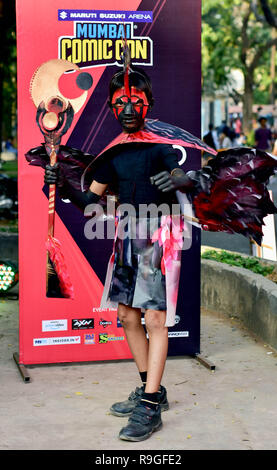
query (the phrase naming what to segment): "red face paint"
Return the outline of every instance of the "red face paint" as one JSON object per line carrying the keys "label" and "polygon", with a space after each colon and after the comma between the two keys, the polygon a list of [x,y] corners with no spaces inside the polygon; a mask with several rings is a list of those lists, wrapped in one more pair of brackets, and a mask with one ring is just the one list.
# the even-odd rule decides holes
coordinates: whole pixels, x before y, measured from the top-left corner
{"label": "red face paint", "polygon": [[[141,127],[146,116],[148,110],[149,104],[146,96],[144,92],[134,87],[131,87],[130,94],[129,98],[126,93],[125,86],[115,91],[112,98],[112,106],[115,116],[120,122],[123,128],[131,129],[134,123],[134,128]],[[131,130],[131,132],[135,132],[135,130]]]}

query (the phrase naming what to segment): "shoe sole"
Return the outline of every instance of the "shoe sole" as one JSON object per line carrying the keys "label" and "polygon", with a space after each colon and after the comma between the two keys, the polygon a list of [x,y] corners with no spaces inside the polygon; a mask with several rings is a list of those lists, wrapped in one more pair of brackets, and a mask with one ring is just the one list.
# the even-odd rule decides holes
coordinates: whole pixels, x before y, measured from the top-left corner
{"label": "shoe sole", "polygon": [[[131,415],[133,410],[127,413],[121,413],[116,411],[111,408],[110,407],[109,413],[113,415],[119,417],[127,417]],[[168,403],[166,404],[161,404],[161,412],[166,411],[169,409],[169,405]]]}
{"label": "shoe sole", "polygon": [[163,423],[161,422],[155,427],[154,427],[152,431],[142,436],[138,437],[126,436],[123,434],[119,434],[119,438],[122,440],[130,441],[135,442],[142,441],[148,439],[153,433],[157,431],[162,427]]}

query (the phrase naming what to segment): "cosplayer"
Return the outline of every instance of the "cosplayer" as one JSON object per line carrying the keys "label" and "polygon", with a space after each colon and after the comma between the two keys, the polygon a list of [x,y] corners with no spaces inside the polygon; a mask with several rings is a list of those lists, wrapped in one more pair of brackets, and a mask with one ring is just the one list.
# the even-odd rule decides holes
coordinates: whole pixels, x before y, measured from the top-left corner
{"label": "cosplayer", "polygon": [[[107,280],[112,273],[111,281],[105,284],[102,306],[106,306],[104,296],[108,294],[107,302],[118,303],[118,316],[125,331],[127,340],[142,379],[143,386],[137,389],[126,402],[113,404],[110,411],[117,416],[130,416],[128,425],[121,430],[119,438],[133,440],[145,439],[162,425],[161,410],[169,408],[165,388],[160,386],[168,348],[168,331],[166,319],[167,314],[165,277],[161,270],[161,250],[158,244],[151,241],[151,236],[157,226],[155,218],[141,218],[134,216],[127,222],[127,230],[138,232],[142,224],[146,224],[145,230],[149,237],[142,239],[138,237],[121,239],[117,238],[115,245],[115,259],[113,267],[107,271]],[[106,158],[101,157],[93,174],[93,180],[87,192],[80,192],[64,184],[63,191],[69,199],[79,207],[83,209],[89,204],[98,202],[109,185],[118,187],[119,202],[132,204],[138,214],[140,204],[160,204],[175,201],[174,190],[194,185],[178,165],[178,156],[169,144],[131,142],[120,146],[113,146],[108,152]],[[124,83],[124,72],[120,72],[113,77],[110,84],[110,97],[109,106],[121,125],[124,133],[128,136],[139,132],[144,126],[144,120],[148,110],[153,104],[150,81],[142,71],[132,71],[128,74],[129,90]],[[57,182],[56,168],[46,167],[45,183],[52,184]],[[141,309],[144,309],[145,326],[149,336],[148,342],[141,320]],[[116,230],[120,230],[121,219]],[[174,318],[169,325],[174,326]],[[152,176],[153,184],[149,181]]]}
{"label": "cosplayer", "polygon": [[[119,204],[131,204],[134,209],[133,215],[121,213],[118,218],[114,248],[108,267],[101,307],[118,305],[118,316],[122,324],[142,382],[126,401],[113,404],[110,410],[115,416],[130,416],[127,425],[120,430],[119,437],[124,440],[139,441],[146,439],[162,426],[161,412],[169,408],[166,390],[161,384],[168,348],[168,327],[174,326],[180,267],[180,250],[167,245],[167,241],[161,242],[161,231],[167,229],[171,237],[169,242],[179,240],[174,231],[174,218],[170,209],[184,196],[190,200],[194,212],[192,218],[203,229],[233,233],[237,232],[261,242],[263,218],[269,213],[277,212],[267,192],[266,183],[277,165],[277,160],[267,153],[245,148],[224,151],[214,158],[201,170],[186,173],[178,166],[178,157],[172,148],[173,143],[206,151],[212,154],[216,153],[197,138],[183,130],[161,122],[145,119],[153,104],[151,82],[145,72],[129,65],[112,77],[109,90],[109,106],[124,131],[105,150],[94,159],[82,178],[63,164],[63,153],[75,155],[75,161],[82,154],[61,145],[58,164],[51,166],[47,163],[47,153],[43,147],[31,150],[26,156],[28,161],[45,167],[45,183],[56,184],[62,197],[68,198],[83,211],[88,204],[99,203],[109,189],[118,196]],[[140,207],[145,204],[166,205],[170,208],[168,216],[140,216]],[[141,322],[142,311],[144,315],[148,339]],[[119,236],[122,229],[126,233],[124,238]],[[140,238],[141,229],[148,235]]]}

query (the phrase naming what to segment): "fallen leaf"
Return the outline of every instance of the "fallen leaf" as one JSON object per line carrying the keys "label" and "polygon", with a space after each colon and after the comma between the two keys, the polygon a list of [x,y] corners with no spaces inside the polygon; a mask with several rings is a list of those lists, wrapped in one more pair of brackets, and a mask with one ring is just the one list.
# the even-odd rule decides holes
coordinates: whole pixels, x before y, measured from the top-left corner
{"label": "fallen leaf", "polygon": [[99,384],[99,382],[98,381],[94,381],[94,382],[91,383],[93,384]]}
{"label": "fallen leaf", "polygon": [[191,439],[193,437],[190,435],[191,434],[187,435],[187,439]]}
{"label": "fallen leaf", "polygon": [[243,392],[243,390],[241,389],[234,389],[234,392]]}
{"label": "fallen leaf", "polygon": [[75,392],[75,395],[79,395],[77,396],[83,395],[83,392]]}

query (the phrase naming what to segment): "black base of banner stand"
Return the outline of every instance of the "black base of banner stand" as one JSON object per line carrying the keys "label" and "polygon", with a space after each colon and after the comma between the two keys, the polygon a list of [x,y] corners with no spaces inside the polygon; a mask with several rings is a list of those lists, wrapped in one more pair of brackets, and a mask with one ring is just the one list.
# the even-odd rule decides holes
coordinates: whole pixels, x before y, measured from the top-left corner
{"label": "black base of banner stand", "polygon": [[25,383],[29,383],[31,380],[31,379],[24,365],[19,362],[19,357],[18,353],[14,353],[13,356],[15,362]]}
{"label": "black base of banner stand", "polygon": [[[13,356],[14,360],[25,383],[29,383],[31,380],[31,378],[27,370],[23,364],[19,362],[19,357],[18,353],[14,353]],[[207,358],[200,354],[196,354],[192,357],[195,359],[202,365],[206,367],[208,369],[212,371],[215,371],[216,366],[210,361]]]}
{"label": "black base of banner stand", "polygon": [[197,361],[210,370],[214,371],[216,366],[210,361],[207,358],[200,354],[196,354],[194,357]]}

